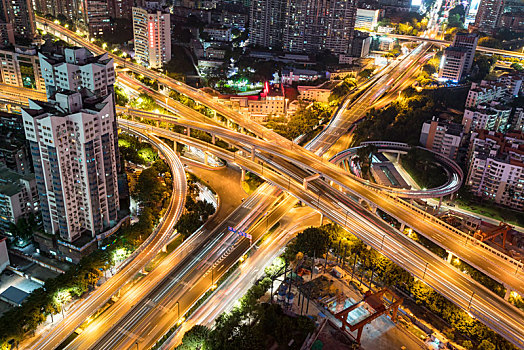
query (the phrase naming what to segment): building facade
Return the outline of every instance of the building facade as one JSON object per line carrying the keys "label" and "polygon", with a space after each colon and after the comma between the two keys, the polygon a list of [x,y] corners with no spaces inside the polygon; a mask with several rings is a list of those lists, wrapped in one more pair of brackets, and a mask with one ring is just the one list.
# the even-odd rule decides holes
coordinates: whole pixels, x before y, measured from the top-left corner
{"label": "building facade", "polygon": [[0,78],[2,83],[18,87],[23,87],[33,89],[40,91],[45,91],[45,83],[40,70],[40,64],[36,49],[34,48],[15,47],[14,50],[0,49]]}
{"label": "building facade", "polygon": [[50,98],[58,91],[65,90],[77,91],[82,88],[87,89],[97,95],[104,96],[113,92],[113,85],[115,81],[115,74],[113,60],[109,58],[108,54],[104,54],[100,56],[95,56],[90,52],[84,48],[66,48],[63,54],[57,54],[39,53],[39,59],[41,72],[44,79],[47,97]]}
{"label": "building facade", "polygon": [[250,8],[250,36],[249,41],[251,45],[272,48],[282,47],[283,22],[284,13],[286,9],[286,0],[252,0]]}
{"label": "building facade", "polygon": [[360,29],[374,30],[377,26],[380,13],[380,10],[358,8],[356,13],[355,28]]}
{"label": "building facade", "polygon": [[493,201],[498,204],[510,207],[517,210],[524,210],[524,138],[522,133],[509,133],[505,135],[491,131],[480,130],[478,133],[473,133],[470,142],[470,147],[468,155],[468,174],[466,182],[473,194]]}
{"label": "building facade", "polygon": [[34,175],[22,175],[6,168],[0,168],[0,233],[10,236],[12,233],[10,229],[11,224],[16,224],[19,219],[27,216],[32,213],[37,213],[39,209],[39,202],[35,179]]}
{"label": "building facade", "polygon": [[496,28],[498,28],[500,25],[501,18],[504,10],[505,0],[481,0],[479,5],[477,14],[475,20],[475,27],[479,29],[479,31],[490,34],[492,34]]}
{"label": "building facade", "polygon": [[23,38],[30,41],[35,38],[36,28],[34,12],[31,0],[0,0],[0,22],[7,23],[11,23],[15,38]]}
{"label": "building facade", "polygon": [[438,74],[438,78],[445,81],[451,81],[456,83],[462,80],[464,76],[466,66],[467,56],[467,50],[464,48],[449,47],[444,50],[444,53],[441,59],[441,62]]}
{"label": "building facade", "polygon": [[451,159],[457,159],[458,152],[462,142],[464,134],[462,125],[450,122],[439,121],[434,119],[424,123],[421,130],[420,140],[420,144],[424,147]]}
{"label": "building facade", "polygon": [[29,100],[29,107],[22,109],[22,115],[26,139],[29,140],[45,233],[55,235],[65,244],[73,242],[82,236],[92,237],[116,223],[119,207],[119,198],[117,182],[118,157],[118,149],[113,88],[114,78],[113,60],[104,55],[94,56],[84,48],[65,48],[62,54],[45,55],[40,52],[41,71],[46,83],[48,102]]}
{"label": "building facade", "polygon": [[328,50],[336,54],[350,54],[354,33],[357,9],[355,0],[305,0],[293,1],[289,0],[286,4],[283,21],[284,25],[283,30],[283,46],[284,50],[292,52],[314,52]]}
{"label": "building facade", "polygon": [[171,37],[170,14],[159,10],[153,10],[137,7],[133,7],[133,25],[135,49],[135,56],[140,63],[151,68],[160,68],[166,63],[171,60]]}
{"label": "building facade", "polygon": [[310,52],[328,50],[336,54],[350,54],[356,19],[356,0],[350,0],[254,0],[251,4],[250,21],[250,45],[272,48],[282,48],[286,51],[293,52]]}

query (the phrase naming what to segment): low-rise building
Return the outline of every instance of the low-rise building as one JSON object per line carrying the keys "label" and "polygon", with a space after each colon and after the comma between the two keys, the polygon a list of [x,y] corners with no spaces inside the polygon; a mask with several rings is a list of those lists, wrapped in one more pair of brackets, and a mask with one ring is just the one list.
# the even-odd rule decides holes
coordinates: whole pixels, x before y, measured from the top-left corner
{"label": "low-rise building", "polygon": [[499,79],[500,82],[506,86],[506,93],[509,98],[518,97],[519,93],[524,91],[524,86],[523,82],[524,78],[524,74],[515,72],[507,73],[502,75]]}
{"label": "low-rise building", "polygon": [[304,100],[322,102],[326,103],[329,102],[329,97],[334,89],[341,81],[329,81],[324,83],[317,86],[298,86],[299,99]]}
{"label": "low-rise building", "polygon": [[464,134],[462,125],[456,123],[445,121],[440,121],[434,117],[433,120],[425,122],[422,127],[419,143],[424,147],[451,159],[457,159],[458,151],[462,143]]}
{"label": "low-rise building", "polygon": [[230,42],[232,39],[231,31],[231,27],[219,26],[208,26],[203,29],[203,32],[207,34],[207,35],[211,41],[228,42]]}
{"label": "low-rise building", "polygon": [[360,29],[374,30],[377,25],[380,14],[380,10],[358,8],[356,13],[356,17],[355,28]]}
{"label": "low-rise building", "polygon": [[282,83],[286,85],[291,85],[294,83],[298,83],[306,81],[314,81],[320,79],[326,78],[327,75],[314,70],[291,68],[293,69],[282,69]]}
{"label": "low-rise building", "polygon": [[15,224],[21,217],[25,217],[31,213],[36,213],[39,209],[39,202],[35,179],[34,175],[22,175],[14,172],[6,168],[0,168],[0,233],[7,235],[11,235],[10,225]]}
{"label": "low-rise building", "polygon": [[480,130],[477,132],[472,133],[468,155],[468,174],[466,183],[474,195],[494,201],[496,203],[518,210],[524,210],[524,135],[522,132],[518,133],[509,133],[503,134],[485,130]]}

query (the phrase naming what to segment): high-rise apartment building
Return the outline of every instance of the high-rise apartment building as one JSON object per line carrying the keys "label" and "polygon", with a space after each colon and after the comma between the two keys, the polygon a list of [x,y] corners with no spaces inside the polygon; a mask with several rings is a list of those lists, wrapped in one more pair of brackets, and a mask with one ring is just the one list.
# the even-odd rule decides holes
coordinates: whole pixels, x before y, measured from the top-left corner
{"label": "high-rise apartment building", "polygon": [[465,70],[467,57],[467,49],[463,48],[456,47],[450,46],[444,50],[444,53],[441,59],[441,62],[438,74],[438,78],[442,80],[449,80],[455,82],[461,81],[464,77]]}
{"label": "high-rise apartment building", "polygon": [[283,21],[284,25],[283,30],[283,46],[284,50],[292,52],[316,52],[324,50],[328,50],[336,54],[349,54],[351,51],[351,46],[354,36],[354,32],[356,17],[356,0],[301,0],[297,1],[287,0]]}
{"label": "high-rise apartment building", "polygon": [[476,51],[478,40],[479,39],[478,34],[474,33],[457,33],[454,38],[452,46],[457,47],[466,48],[466,60],[464,70],[464,74],[469,74],[471,70],[475,53]]}
{"label": "high-rise apartment building", "polygon": [[439,71],[439,79],[457,82],[461,81],[471,70],[478,40],[478,35],[473,33],[457,33],[455,37],[452,45],[445,50],[441,60],[441,65]]}
{"label": "high-rise apartment building", "polygon": [[171,60],[171,38],[170,13],[156,9],[149,9],[137,7],[133,7],[133,28],[134,34],[135,56],[140,63],[151,68],[160,68],[166,63]]}
{"label": "high-rise apartment building", "polygon": [[[284,13],[286,10],[286,0],[254,0],[251,2],[250,13],[250,45],[272,48],[277,48],[282,46],[283,22]],[[286,16],[292,16],[292,14],[286,14]]]}
{"label": "high-rise apartment building", "polygon": [[34,6],[36,11],[44,15],[51,15],[56,18],[60,15],[65,16],[68,20],[75,21],[79,15],[79,11],[81,2],[77,0],[33,0]]}
{"label": "high-rise apartment building", "polygon": [[13,29],[15,38],[22,38],[32,40],[35,36],[36,29],[34,13],[31,0],[0,0],[0,22],[5,23],[10,23]]}
{"label": "high-rise apartment building", "polygon": [[117,182],[118,153],[114,99],[112,85],[114,81],[113,61],[105,55],[95,57],[84,48],[66,48],[63,55],[40,55],[42,74],[46,82],[48,102],[29,100],[29,107],[22,110],[26,138],[30,145],[45,231],[49,234],[59,234],[59,243],[66,245],[83,236],[93,237],[116,222],[119,208],[119,198]]}
{"label": "high-rise apartment building", "polygon": [[356,0],[254,0],[251,4],[250,44],[257,46],[276,48],[282,47],[285,51],[296,52],[316,52],[324,50],[329,50],[337,54],[350,54],[354,33],[356,14]]}
{"label": "high-rise apartment building", "polygon": [[88,31],[91,36],[101,36],[111,31],[111,24],[108,4],[108,0],[80,0],[80,9],[81,15],[77,23],[82,26]]}
{"label": "high-rise apartment building", "polygon": [[470,190],[477,196],[492,200],[496,203],[520,210],[524,209],[524,135],[522,133],[512,133],[502,134],[491,131],[482,130],[472,134],[468,156],[468,174],[466,184],[470,186]]}
{"label": "high-rise apartment building", "polygon": [[475,20],[475,27],[479,29],[479,31],[491,34],[493,33],[495,29],[499,27],[504,8],[505,0],[481,0],[478,9]]}
{"label": "high-rise apartment building", "polygon": [[64,90],[78,91],[83,87],[100,96],[105,96],[113,91],[113,85],[115,81],[115,74],[113,60],[109,58],[107,54],[96,56],[84,48],[66,48],[63,54],[57,54],[39,53],[40,67],[45,83],[47,97],[51,98],[57,91]]}

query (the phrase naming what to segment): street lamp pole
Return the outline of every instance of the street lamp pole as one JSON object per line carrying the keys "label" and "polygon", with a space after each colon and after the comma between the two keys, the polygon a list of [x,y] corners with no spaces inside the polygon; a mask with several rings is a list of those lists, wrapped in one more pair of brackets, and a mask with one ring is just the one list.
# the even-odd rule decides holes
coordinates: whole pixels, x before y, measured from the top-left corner
{"label": "street lamp pole", "polygon": [[472,300],[475,294],[475,292],[472,292],[472,293],[471,297],[469,301],[467,310],[469,311],[471,306]]}
{"label": "street lamp pole", "polygon": [[424,280],[427,269],[429,263],[427,262],[425,267],[424,272],[422,279],[423,280]]}

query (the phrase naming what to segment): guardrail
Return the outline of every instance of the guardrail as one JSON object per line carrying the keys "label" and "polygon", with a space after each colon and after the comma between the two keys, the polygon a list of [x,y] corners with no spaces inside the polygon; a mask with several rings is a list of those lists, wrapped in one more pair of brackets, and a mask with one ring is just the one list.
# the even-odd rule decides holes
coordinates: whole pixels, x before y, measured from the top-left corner
{"label": "guardrail", "polygon": [[[446,184],[437,187],[432,189],[424,190],[409,190],[395,188],[367,182],[355,176],[354,178],[370,188],[374,188],[397,195],[412,198],[427,198],[440,197],[451,194],[459,190],[463,182],[464,176],[462,169],[454,161],[435,152],[416,145],[415,147],[428,151],[434,155],[440,163],[446,166],[451,171],[451,175]],[[408,151],[413,147],[404,143],[385,141],[368,141],[366,142],[362,142],[360,146],[345,150],[338,153],[329,160],[336,163],[337,163],[351,154],[356,150],[367,145],[373,145],[380,149],[386,148],[389,150],[395,150]],[[454,179],[453,175],[457,175],[457,180]]]}
{"label": "guardrail", "polygon": [[516,266],[517,270],[522,270],[524,266],[524,263],[521,262],[507,255],[477,239],[458,229],[431,215],[411,204],[395,196],[389,196],[398,203],[416,212],[421,215],[426,219],[441,226],[446,229],[451,231],[459,235],[467,240],[466,242],[471,242],[471,243],[479,246],[484,249]]}

